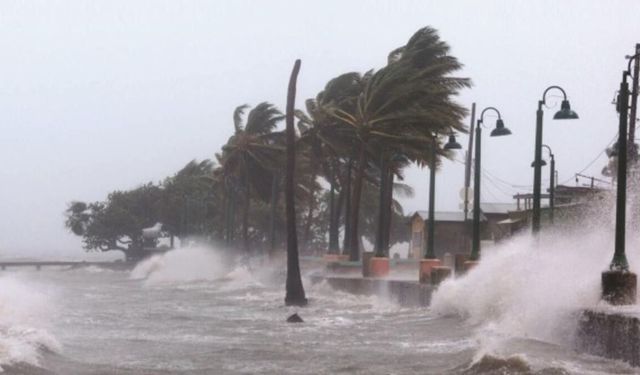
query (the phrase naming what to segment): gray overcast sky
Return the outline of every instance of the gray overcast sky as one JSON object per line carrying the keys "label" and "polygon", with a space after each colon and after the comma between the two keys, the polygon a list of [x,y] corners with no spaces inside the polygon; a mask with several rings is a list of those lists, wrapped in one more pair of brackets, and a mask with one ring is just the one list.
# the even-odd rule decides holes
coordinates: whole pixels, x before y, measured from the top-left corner
{"label": "gray overcast sky", "polygon": [[[468,106],[477,101],[479,108],[497,106],[514,136],[483,139],[483,166],[495,179],[483,183],[483,201],[510,201],[510,194],[522,190],[497,181],[502,180],[512,185],[531,185],[535,109],[545,87],[555,83],[565,88],[581,120],[557,123],[550,118],[559,104],[553,96],[545,113],[545,142],[554,149],[562,183],[591,162],[616,135],[617,117],[611,102],[626,63],[624,58],[640,40],[639,1],[312,1],[5,1],[0,2],[0,171],[0,254],[81,253],[79,240],[64,232],[62,212],[70,200],[102,200],[110,190],[130,188],[147,181],[159,181],[193,159],[211,158],[232,132],[231,114],[236,105],[271,101],[283,109],[288,76],[295,58],[302,58],[298,103],[320,91],[327,80],[343,72],[383,67],[388,51],[405,43],[420,26],[433,25],[466,67],[459,75],[473,78],[474,88],[464,91],[458,101]],[[446,162],[437,177],[437,210],[456,210],[464,169],[456,162]],[[403,201],[407,211],[426,208],[428,171],[416,169],[407,172],[407,181],[417,190],[415,198]],[[603,156],[583,173],[597,175],[606,161]]]}

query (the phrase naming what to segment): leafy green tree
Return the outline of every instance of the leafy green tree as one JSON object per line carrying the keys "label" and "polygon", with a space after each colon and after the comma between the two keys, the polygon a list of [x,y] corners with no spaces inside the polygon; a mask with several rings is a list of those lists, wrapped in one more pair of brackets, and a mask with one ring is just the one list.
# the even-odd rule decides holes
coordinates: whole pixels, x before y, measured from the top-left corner
{"label": "leafy green tree", "polygon": [[216,188],[214,177],[214,163],[210,160],[204,160],[200,162],[193,160],[186,165],[172,177],[165,179],[162,185],[162,198],[160,208],[160,220],[163,224],[163,230],[167,232],[172,239],[174,235],[182,239],[191,236],[202,236],[213,235],[217,238],[222,238],[222,216],[219,208],[221,201],[220,193]]}
{"label": "leafy green tree", "polygon": [[85,250],[91,251],[122,251],[128,260],[139,259],[146,255],[144,250],[145,246],[155,245],[155,243],[146,242],[142,235],[142,229],[153,226],[159,220],[159,210],[162,191],[159,187],[152,184],[147,184],[129,191],[115,191],[110,194],[105,202],[97,202],[88,204],[81,202],[72,202],[66,212],[66,227],[73,233],[82,237]]}

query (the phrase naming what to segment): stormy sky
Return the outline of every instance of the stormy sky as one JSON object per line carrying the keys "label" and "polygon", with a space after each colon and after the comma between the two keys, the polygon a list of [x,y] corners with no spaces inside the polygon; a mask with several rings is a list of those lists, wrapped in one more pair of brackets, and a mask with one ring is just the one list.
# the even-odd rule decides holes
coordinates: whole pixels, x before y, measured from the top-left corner
{"label": "stormy sky", "polygon": [[[232,133],[232,111],[237,105],[269,101],[284,109],[287,81],[294,59],[302,59],[297,103],[314,96],[328,80],[342,73],[383,67],[389,51],[404,44],[417,29],[429,25],[435,27],[465,67],[458,75],[472,78],[474,88],[463,91],[458,99],[464,106],[498,106],[513,136],[498,138],[483,137],[483,201],[510,202],[512,194],[531,190],[535,109],[546,86],[557,84],[565,88],[580,121],[552,121],[553,114],[559,107],[559,92],[551,92],[545,112],[544,142],[555,151],[560,182],[575,185],[574,173],[598,176],[607,159],[601,152],[617,135],[617,116],[612,102],[626,59],[640,40],[640,1],[338,1],[7,1],[0,2],[0,246],[0,255],[83,255],[79,239],[65,232],[63,211],[70,200],[101,201],[111,190],[132,188],[144,182],[160,181],[193,159],[211,158]],[[445,162],[437,178],[437,210],[458,210],[464,170],[460,162]],[[406,212],[427,207],[428,170],[407,170],[406,182],[416,188],[415,198],[403,200]],[[493,126],[495,116],[485,116],[486,125]]]}

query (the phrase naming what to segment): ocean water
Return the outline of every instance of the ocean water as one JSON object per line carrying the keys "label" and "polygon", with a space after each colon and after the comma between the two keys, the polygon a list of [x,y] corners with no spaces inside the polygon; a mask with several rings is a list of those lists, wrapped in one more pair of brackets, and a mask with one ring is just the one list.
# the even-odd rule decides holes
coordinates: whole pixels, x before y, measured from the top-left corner
{"label": "ocean water", "polygon": [[[533,252],[531,240],[524,237],[485,253],[481,264],[465,277],[445,282],[434,296],[431,308],[404,308],[378,297],[355,296],[333,290],[324,283],[313,285],[304,279],[310,305],[302,308],[284,307],[284,270],[278,265],[239,264],[222,258],[215,250],[198,248],[177,250],[148,260],[129,272],[93,268],[5,271],[0,274],[0,365],[7,374],[404,374],[635,374],[640,372],[627,364],[574,352],[571,341],[579,309],[599,304],[597,278],[609,259],[608,236],[584,234],[589,246],[578,249],[571,241],[551,238],[542,241],[544,250]],[[295,311],[306,321],[302,324],[288,324],[284,320]],[[320,271],[305,267],[305,274]]]}

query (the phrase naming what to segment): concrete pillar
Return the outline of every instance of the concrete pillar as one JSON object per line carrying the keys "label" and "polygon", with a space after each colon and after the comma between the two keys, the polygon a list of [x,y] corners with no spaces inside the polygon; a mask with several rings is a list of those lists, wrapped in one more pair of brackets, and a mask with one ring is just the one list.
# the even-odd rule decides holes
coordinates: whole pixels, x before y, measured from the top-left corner
{"label": "concrete pillar", "polygon": [[436,266],[431,268],[431,277],[430,275],[431,283],[433,286],[438,285],[443,281],[449,277],[450,277],[452,273],[452,269],[448,267],[440,266]]}
{"label": "concrete pillar", "polygon": [[441,266],[441,261],[438,259],[421,259],[419,265],[419,279],[420,283],[429,283],[431,275],[431,271],[433,267]]}
{"label": "concrete pillar", "polygon": [[328,263],[333,263],[338,262],[340,261],[339,256],[338,254],[324,254],[323,256],[323,260]]}
{"label": "concrete pillar", "polygon": [[463,265],[463,273],[464,273],[468,272],[479,264],[479,261],[475,261],[467,260],[469,261],[465,261]]}
{"label": "concrete pillar", "polygon": [[453,254],[447,252],[447,253],[444,254],[443,259],[442,265],[450,268],[453,269],[455,268],[455,259],[453,255]]}
{"label": "concrete pillar", "polygon": [[372,257],[369,262],[370,268],[370,277],[384,277],[388,275],[390,269],[389,258],[385,257]]}
{"label": "concrete pillar", "polygon": [[637,277],[635,273],[618,271],[604,271],[601,278],[602,284],[602,299],[613,305],[631,305],[636,303]]}
{"label": "concrete pillar", "polygon": [[373,252],[363,252],[362,255],[362,273],[363,277],[370,277],[371,275],[370,261],[374,254]]}
{"label": "concrete pillar", "polygon": [[455,273],[463,273],[464,271],[464,264],[467,260],[468,259],[468,255],[464,254],[456,254],[455,257],[455,263],[454,267]]}

